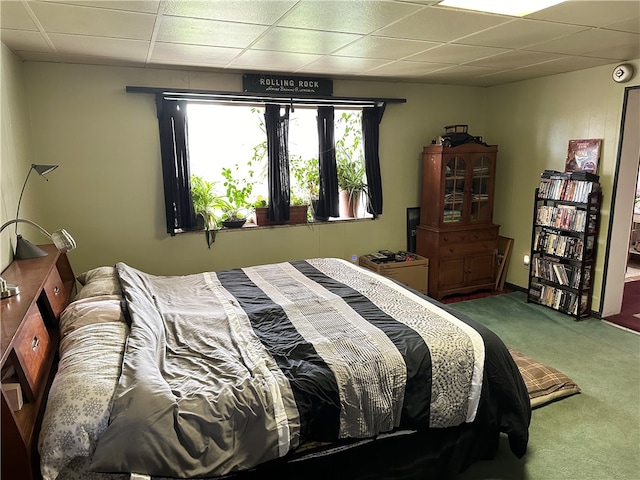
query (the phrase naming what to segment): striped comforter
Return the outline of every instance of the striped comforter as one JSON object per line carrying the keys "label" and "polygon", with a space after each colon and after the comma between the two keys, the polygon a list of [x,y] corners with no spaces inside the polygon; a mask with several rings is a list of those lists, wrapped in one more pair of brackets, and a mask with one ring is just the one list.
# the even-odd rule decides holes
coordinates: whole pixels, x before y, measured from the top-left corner
{"label": "striped comforter", "polygon": [[[161,476],[190,477],[216,476],[250,468],[267,461],[287,455],[304,442],[373,437],[399,429],[446,428],[474,421],[480,404],[485,374],[486,340],[479,331],[430,300],[391,281],[339,259],[323,258],[176,277],[150,275],[121,263],[116,265],[131,321],[131,331],[125,351],[122,374],[114,398],[109,426],[98,444],[91,467],[97,471],[130,472]],[[505,392],[517,404],[521,391]],[[522,378],[513,378],[505,383],[520,386]],[[507,349],[493,338],[499,349]]]}

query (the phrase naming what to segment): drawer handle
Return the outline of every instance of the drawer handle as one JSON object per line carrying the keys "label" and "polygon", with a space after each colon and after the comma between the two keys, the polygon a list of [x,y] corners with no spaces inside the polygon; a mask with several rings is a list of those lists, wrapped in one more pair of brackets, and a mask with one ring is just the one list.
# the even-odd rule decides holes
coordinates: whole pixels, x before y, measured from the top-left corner
{"label": "drawer handle", "polygon": [[59,294],[60,290],[61,289],[57,286],[54,286],[53,293],[57,296]]}
{"label": "drawer handle", "polygon": [[33,341],[32,339],[31,346],[32,350],[36,351],[38,348],[40,343],[38,337],[35,337],[34,335]]}

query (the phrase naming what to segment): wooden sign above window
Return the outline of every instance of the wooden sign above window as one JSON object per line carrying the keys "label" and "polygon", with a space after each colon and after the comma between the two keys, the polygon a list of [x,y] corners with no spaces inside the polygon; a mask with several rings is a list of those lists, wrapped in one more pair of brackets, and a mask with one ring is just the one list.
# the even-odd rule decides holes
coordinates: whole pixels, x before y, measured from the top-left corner
{"label": "wooden sign above window", "polygon": [[289,93],[297,95],[304,94],[330,96],[333,94],[333,82],[331,79],[306,77],[284,76],[261,74],[243,74],[243,92],[260,93],[272,93],[285,94]]}

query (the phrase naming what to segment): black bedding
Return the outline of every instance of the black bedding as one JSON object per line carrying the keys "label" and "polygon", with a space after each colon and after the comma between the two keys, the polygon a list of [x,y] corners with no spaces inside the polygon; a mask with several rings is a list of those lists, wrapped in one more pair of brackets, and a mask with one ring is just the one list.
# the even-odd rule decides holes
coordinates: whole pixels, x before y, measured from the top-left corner
{"label": "black bedding", "polygon": [[[132,472],[160,477],[259,477],[274,468],[281,474],[351,478],[395,478],[430,473],[439,477],[455,473],[477,459],[493,457],[501,431],[508,435],[512,452],[520,458],[527,450],[530,401],[519,371],[501,340],[492,332],[435,301],[338,259],[314,259],[178,277],[152,276],[121,263],[116,266],[132,325],[108,426],[97,445],[91,468],[103,472]],[[387,445],[394,445],[394,459],[384,453]]]}

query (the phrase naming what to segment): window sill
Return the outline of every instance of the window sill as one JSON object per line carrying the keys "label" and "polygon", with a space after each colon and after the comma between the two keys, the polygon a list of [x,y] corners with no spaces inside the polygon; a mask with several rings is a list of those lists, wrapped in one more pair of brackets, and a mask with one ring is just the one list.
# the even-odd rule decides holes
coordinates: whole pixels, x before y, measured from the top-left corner
{"label": "window sill", "polygon": [[217,231],[220,232],[237,231],[260,230],[280,228],[305,227],[312,227],[316,225],[326,225],[340,223],[350,223],[375,220],[372,217],[367,217],[363,218],[337,218],[326,221],[310,221],[303,223],[287,223],[276,225],[267,225],[261,226],[251,222],[248,222],[240,228],[228,228],[224,227]]}
{"label": "window sill", "polygon": [[[245,223],[242,227],[236,228],[231,228],[223,227],[215,231],[218,233],[247,231],[299,227],[312,227],[318,225],[323,225],[338,224],[351,223],[376,220],[372,217],[366,217],[364,218],[337,218],[326,221],[314,221],[302,223],[270,225],[260,226],[250,222]],[[201,234],[205,230],[176,230],[175,235],[194,233]]]}

